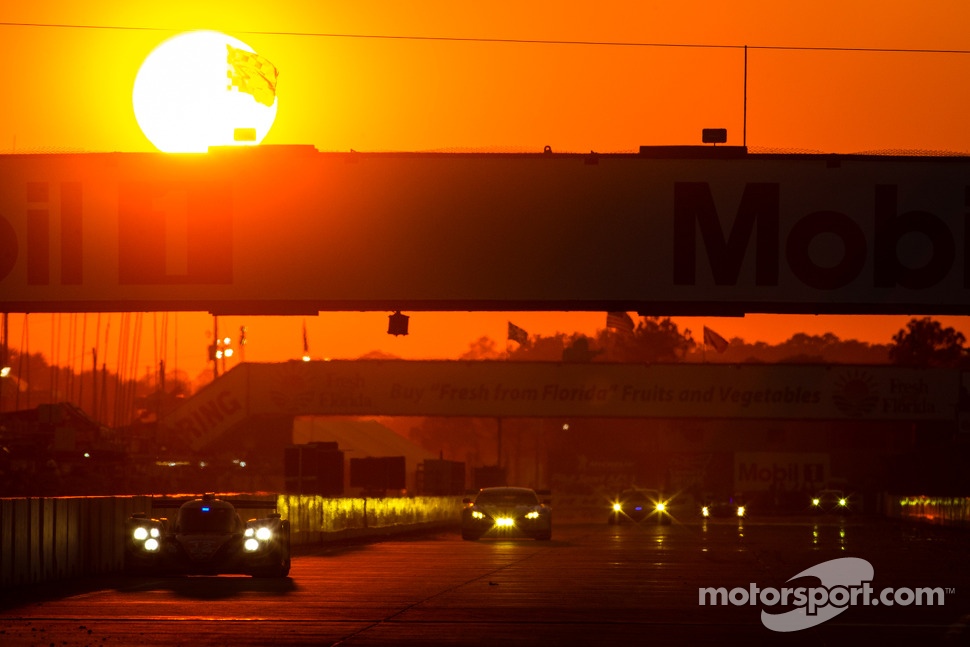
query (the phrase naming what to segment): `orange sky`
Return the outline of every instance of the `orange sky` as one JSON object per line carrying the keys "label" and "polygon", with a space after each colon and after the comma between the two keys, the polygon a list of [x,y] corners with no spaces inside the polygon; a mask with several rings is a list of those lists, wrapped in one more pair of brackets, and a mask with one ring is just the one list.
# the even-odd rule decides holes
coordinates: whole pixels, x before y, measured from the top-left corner
{"label": "orange sky", "polygon": [[[921,150],[970,152],[970,128],[964,127],[970,98],[970,55],[957,53],[888,53],[766,48],[865,48],[961,50],[970,48],[970,4],[959,0],[918,3],[899,0],[793,3],[759,1],[658,3],[641,1],[586,3],[545,2],[300,3],[170,1],[154,4],[93,0],[2,4],[0,23],[51,23],[127,29],[0,26],[0,49],[8,69],[0,109],[0,153],[64,150],[139,152],[154,150],[139,130],[130,104],[132,83],[141,60],[164,38],[186,29],[216,29],[240,38],[279,67],[279,113],[266,144],[312,144],[322,151],[454,150],[573,151],[628,152],[643,144],[697,144],[704,127],[727,127],[730,144],[742,144],[744,53],[738,46],[748,45],[747,145],[754,151],[827,151]],[[375,349],[403,357],[456,357],[481,335],[505,345],[505,322],[511,320],[535,335],[578,331],[592,334],[605,323],[604,313],[413,313],[409,337],[386,335],[387,313],[335,313],[307,319],[311,352],[316,357],[354,357]],[[676,320],[696,332],[705,323],[726,336],[777,343],[796,332],[825,333],[884,344],[909,318],[761,316],[733,319]],[[302,354],[302,318],[228,317],[220,326],[235,337],[241,324],[248,326],[247,360],[285,360]],[[212,318],[203,314],[178,315],[178,365],[193,375],[203,370]],[[31,349],[51,354],[51,315],[31,315]],[[626,45],[487,42],[473,39],[622,43]],[[22,315],[11,315],[10,344],[20,346]],[[138,359],[147,367],[158,353],[147,340]],[[970,336],[967,318],[939,318]],[[145,314],[143,337],[153,339],[153,322],[162,316]],[[394,37],[377,38],[295,35],[291,32]],[[717,47],[644,47],[636,43],[708,45]]]}

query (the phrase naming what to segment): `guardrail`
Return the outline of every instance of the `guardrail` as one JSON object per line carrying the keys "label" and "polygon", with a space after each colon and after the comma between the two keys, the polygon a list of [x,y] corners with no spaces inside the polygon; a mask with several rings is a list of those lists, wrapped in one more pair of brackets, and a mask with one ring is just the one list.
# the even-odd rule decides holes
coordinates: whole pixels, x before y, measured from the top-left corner
{"label": "guardrail", "polygon": [[[0,590],[51,581],[121,572],[125,539],[123,535],[124,521],[134,512],[152,512],[152,496],[119,496],[115,497],[89,497],[0,499]],[[344,538],[388,535],[427,527],[457,525],[460,517],[461,497],[409,497],[376,499],[348,498],[331,499],[318,496],[298,495],[270,495],[277,498],[277,510],[290,522],[293,545],[317,543]],[[247,498],[266,500],[267,494],[259,495],[232,495],[234,499]],[[259,516],[256,512],[237,506],[243,518]],[[153,516],[166,516],[156,511]]]}

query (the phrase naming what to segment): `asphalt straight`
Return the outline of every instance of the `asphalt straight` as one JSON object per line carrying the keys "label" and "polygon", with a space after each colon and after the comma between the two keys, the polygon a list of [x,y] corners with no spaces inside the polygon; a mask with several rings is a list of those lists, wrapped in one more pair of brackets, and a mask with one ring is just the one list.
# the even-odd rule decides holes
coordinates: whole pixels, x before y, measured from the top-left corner
{"label": "asphalt straight", "polygon": [[[970,644],[970,632],[963,626],[970,615],[970,538],[964,532],[857,517],[798,517],[680,523],[669,525],[556,524],[552,541],[504,540],[462,541],[456,531],[379,542],[316,546],[298,552],[289,578],[281,580],[243,577],[110,578],[38,587],[4,594],[0,611],[0,645],[347,645],[745,645],[760,644],[839,645],[881,644],[888,645]],[[752,588],[819,587],[818,579],[792,577],[818,564],[848,557],[864,560],[873,566],[871,587],[877,594],[892,586],[899,603],[870,606],[849,603],[838,615],[816,626],[781,632],[766,628],[761,613],[779,614],[791,608],[768,604],[760,597],[750,604]],[[908,591],[923,587],[942,590],[935,605],[908,603]],[[699,604],[700,588],[725,588],[729,602]]]}

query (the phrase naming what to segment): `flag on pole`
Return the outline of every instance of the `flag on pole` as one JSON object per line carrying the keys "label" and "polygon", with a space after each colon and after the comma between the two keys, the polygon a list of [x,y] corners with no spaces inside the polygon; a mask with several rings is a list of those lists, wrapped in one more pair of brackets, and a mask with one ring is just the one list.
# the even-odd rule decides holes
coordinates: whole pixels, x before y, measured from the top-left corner
{"label": "flag on pole", "polygon": [[276,88],[278,76],[278,69],[265,58],[255,53],[233,47],[227,43],[227,62],[230,68],[227,74],[230,81],[228,89],[235,87],[241,92],[251,94],[258,103],[271,107],[276,99]]}
{"label": "flag on pole", "polygon": [[633,321],[627,312],[607,312],[606,327],[609,329],[615,329],[630,333],[634,331],[635,326]]}
{"label": "flag on pole", "polygon": [[723,353],[727,349],[729,342],[716,332],[706,326],[704,326],[703,330],[704,344],[711,346],[719,353]]}
{"label": "flag on pole", "polygon": [[525,344],[528,340],[528,333],[523,329],[508,321],[508,329],[507,338],[520,344]]}

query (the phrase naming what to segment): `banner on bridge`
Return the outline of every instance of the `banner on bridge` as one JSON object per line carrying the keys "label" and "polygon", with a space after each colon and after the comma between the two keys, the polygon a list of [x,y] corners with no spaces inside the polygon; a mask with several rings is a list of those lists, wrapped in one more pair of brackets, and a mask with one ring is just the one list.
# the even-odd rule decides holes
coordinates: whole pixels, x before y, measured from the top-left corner
{"label": "banner on bridge", "polygon": [[167,428],[201,446],[250,415],[346,415],[532,417],[758,418],[817,420],[956,420],[960,371],[871,366],[670,364],[666,365],[529,363],[524,362],[360,360],[239,365],[186,402],[164,420]]}
{"label": "banner on bridge", "polygon": [[775,313],[965,314],[970,277],[967,217],[970,158],[720,154],[721,148],[650,149],[636,155],[319,153],[307,146],[216,150],[200,155],[130,154],[0,155],[0,312],[208,311],[217,314],[290,314],[345,310],[536,310],[633,311],[657,315]]}

